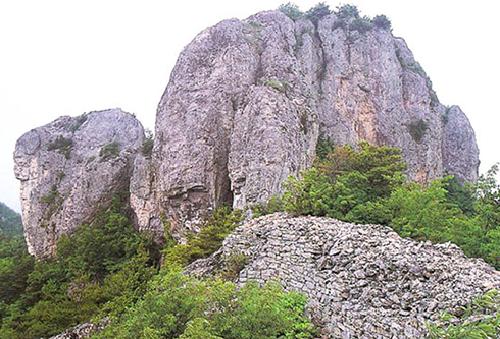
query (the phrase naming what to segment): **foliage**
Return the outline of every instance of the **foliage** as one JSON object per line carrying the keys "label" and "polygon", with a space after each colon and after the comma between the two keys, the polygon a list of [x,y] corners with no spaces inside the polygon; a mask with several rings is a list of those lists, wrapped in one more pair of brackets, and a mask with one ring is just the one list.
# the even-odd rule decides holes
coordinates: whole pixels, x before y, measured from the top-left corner
{"label": "foliage", "polygon": [[16,300],[23,293],[27,286],[29,273],[33,270],[34,262],[33,258],[28,253],[26,244],[23,238],[19,235],[11,237],[0,235],[0,303],[8,304]]}
{"label": "foliage", "polygon": [[282,198],[284,210],[295,215],[326,216],[357,223],[372,223],[389,225],[402,236],[437,242],[452,242],[460,246],[466,255],[473,257],[480,257],[497,268],[500,268],[500,188],[495,179],[498,167],[494,167],[479,179],[478,184],[462,184],[452,177],[447,177],[434,181],[426,186],[415,183],[405,183],[404,174],[405,166],[398,149],[370,146],[364,142],[357,150],[348,146],[337,147],[321,146],[314,167],[302,173],[300,179],[291,177],[285,184],[285,191]]}
{"label": "foliage", "polygon": [[240,273],[244,268],[248,262],[248,258],[245,254],[237,252],[238,253],[232,253],[226,258],[224,260],[222,267],[218,271],[218,275],[224,280],[234,281],[238,278]]}
{"label": "foliage", "polygon": [[[115,198],[110,208],[102,212],[91,226],[85,225],[79,228],[74,234],[62,237],[58,242],[55,258],[34,262],[23,246],[11,251],[2,251],[0,262],[0,283],[7,296],[2,295],[1,320],[0,337],[19,338],[31,338],[48,337],[76,324],[87,321],[96,315],[105,313],[118,314],[122,312],[144,294],[146,284],[156,271],[154,249],[149,238],[135,232],[126,216],[120,200]],[[3,288],[3,284],[10,284],[9,287]],[[1,250],[6,245],[2,242]],[[12,268],[12,261],[16,266]]]}
{"label": "foliage", "polygon": [[[336,147],[323,160],[318,159],[314,168],[303,173],[301,179],[290,178],[285,184],[285,192],[283,196],[284,207],[287,212],[294,214],[307,214],[319,216],[327,216],[346,220],[352,209],[360,205],[387,197],[393,188],[401,184],[404,180],[403,173],[405,166],[399,150],[387,147],[377,147],[361,142],[358,152],[349,146]],[[358,217],[354,218],[359,221]]]}
{"label": "foliage", "polygon": [[100,338],[229,338],[312,338],[316,331],[304,314],[306,299],[303,295],[292,292],[284,292],[278,283],[269,283],[261,287],[251,282],[238,290],[235,284],[221,280],[198,280],[184,275],[177,269],[166,270],[155,279],[145,297],[133,307],[129,308],[123,316],[114,319],[115,321],[101,333],[95,337]]}
{"label": "foliage", "polygon": [[232,211],[228,206],[223,206],[216,209],[210,217],[203,224],[199,233],[190,235],[186,244],[179,244],[172,247],[167,247],[164,254],[165,262],[169,265],[178,264],[176,265],[184,266],[198,259],[207,257],[221,246],[222,242],[226,236],[233,231],[242,220],[243,216],[242,212],[238,210]]}
{"label": "foliage", "polygon": [[71,132],[75,132],[80,129],[81,126],[86,122],[88,118],[88,114],[83,114],[75,118],[76,121],[69,127],[69,129]]}
{"label": "foliage", "polygon": [[280,5],[279,10],[289,17],[289,18],[293,20],[297,20],[298,19],[304,15],[304,13],[300,11],[299,7],[296,4],[289,2],[288,3]]}
{"label": "foliage", "polygon": [[142,147],[142,154],[146,157],[151,157],[152,152],[154,144],[154,139],[153,134],[148,128],[145,132],[145,138]]}
{"label": "foliage", "polygon": [[102,162],[103,161],[108,160],[108,159],[117,157],[118,156],[120,151],[120,147],[118,143],[116,142],[111,142],[111,143],[104,145],[101,149],[99,153]]}
{"label": "foliage", "polygon": [[374,17],[373,17],[371,21],[375,27],[381,28],[381,29],[389,31],[391,30],[391,23],[387,16],[383,15],[378,15]]}
{"label": "foliage", "polygon": [[355,5],[347,4],[343,5],[336,8],[335,14],[336,14],[338,18],[343,19],[357,18],[361,15],[359,15],[359,11]]}
{"label": "foliage", "polygon": [[66,138],[61,135],[59,135],[54,141],[48,144],[47,149],[48,151],[52,151],[57,150],[60,154],[64,155],[66,159],[69,159],[73,144],[73,143],[72,139]]}
{"label": "foliage", "polygon": [[253,215],[254,218],[282,211],[284,210],[283,203],[281,197],[278,195],[274,195],[265,203],[264,203],[252,206],[251,208]]}
{"label": "foliage", "polygon": [[454,315],[450,313],[444,313],[439,321],[428,324],[429,333],[431,338],[447,338],[451,339],[468,338],[498,338],[500,335],[500,295],[497,290],[490,290],[483,295],[477,298],[466,306],[461,309],[461,315]]}
{"label": "foliage", "polygon": [[318,139],[316,147],[316,158],[321,161],[326,159],[326,158],[334,149],[334,145],[330,138],[321,136]]}
{"label": "foliage", "polygon": [[320,2],[305,13],[306,18],[310,20],[316,25],[319,20],[324,17],[331,14],[332,12],[329,7],[328,5],[323,2]]}
{"label": "foliage", "polygon": [[420,143],[427,130],[429,129],[428,123],[422,119],[418,119],[418,120],[412,122],[408,124],[408,130],[413,139],[416,143]]}
{"label": "foliage", "polygon": [[56,185],[52,185],[50,191],[46,194],[40,197],[40,202],[48,205],[52,205],[56,203],[59,197],[59,193]]}
{"label": "foliage", "polygon": [[364,16],[365,17],[357,17],[352,20],[349,25],[349,29],[352,31],[356,31],[362,34],[367,32],[371,30],[373,26],[370,19],[368,17]]}
{"label": "foliage", "polygon": [[19,214],[14,211],[4,204],[0,202],[0,236],[4,235],[7,236],[22,235],[22,227],[21,218]]}
{"label": "foliage", "polygon": [[276,79],[269,79],[264,82],[265,87],[266,86],[269,87],[283,93],[286,91],[287,83]]}

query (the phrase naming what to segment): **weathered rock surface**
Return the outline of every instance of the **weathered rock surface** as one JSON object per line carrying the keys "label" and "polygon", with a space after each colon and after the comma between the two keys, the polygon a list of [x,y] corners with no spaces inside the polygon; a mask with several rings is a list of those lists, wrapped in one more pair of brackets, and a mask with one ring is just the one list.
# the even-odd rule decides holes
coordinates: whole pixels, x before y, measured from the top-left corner
{"label": "weathered rock surface", "polygon": [[[182,52],[173,71],[157,112],[155,145],[151,162],[138,162],[136,168],[138,173],[149,172],[148,176],[136,175],[138,191],[131,190],[136,199],[135,208],[141,229],[155,229],[163,216],[170,221],[174,236],[181,238],[184,231],[197,229],[198,221],[211,209],[226,202],[238,208],[265,201],[272,195],[281,192],[284,179],[311,165],[318,134],[328,137],[336,144],[357,144],[361,139],[377,145],[387,145],[401,148],[408,167],[408,177],[423,183],[449,172],[464,180],[476,180],[478,171],[478,150],[473,130],[464,114],[456,107],[448,109],[439,102],[430,80],[415,59],[403,39],[393,36],[389,30],[374,26],[366,32],[355,29],[334,14],[323,17],[315,24],[304,18],[294,21],[279,11],[260,12],[244,20],[225,20],[199,34]],[[146,195],[145,187],[151,187]]]}
{"label": "weathered rock surface", "polygon": [[102,331],[107,325],[110,319],[106,318],[98,324],[90,323],[83,323],[68,329],[61,333],[48,339],[75,339],[88,338],[100,331]]}
{"label": "weathered rock surface", "polygon": [[70,233],[82,224],[91,221],[100,208],[104,208],[114,194],[121,190],[128,192],[132,166],[134,160],[142,145],[144,137],[143,127],[135,117],[118,109],[112,109],[103,111],[93,112],[75,118],[64,116],[44,126],[29,131],[17,140],[14,156],[16,177],[21,183],[21,202],[24,233],[30,253],[38,257],[53,256],[56,242],[62,234]]}
{"label": "weathered rock surface", "polygon": [[500,274],[482,260],[466,258],[458,247],[450,243],[435,245],[401,238],[388,227],[376,225],[355,225],[328,218],[306,217],[292,217],[281,213],[254,219],[239,227],[225,240],[221,249],[207,259],[197,261],[188,267],[188,273],[199,276],[206,276],[223,269],[231,255],[244,254],[249,260],[239,275],[238,283],[254,280],[260,283],[276,278],[285,288],[302,292],[309,296],[310,301],[308,309],[313,319],[321,326],[323,334],[338,338],[416,338],[425,336],[425,321],[436,319],[443,310],[455,310],[489,289],[500,288]]}

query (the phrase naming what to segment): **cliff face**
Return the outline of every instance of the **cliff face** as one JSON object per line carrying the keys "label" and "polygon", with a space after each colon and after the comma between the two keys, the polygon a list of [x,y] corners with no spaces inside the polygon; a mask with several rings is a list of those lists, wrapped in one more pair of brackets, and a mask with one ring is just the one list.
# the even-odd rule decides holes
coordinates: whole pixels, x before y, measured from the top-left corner
{"label": "cliff face", "polygon": [[228,203],[238,208],[267,200],[271,195],[281,192],[283,180],[290,174],[295,175],[311,164],[318,135],[329,138],[336,144],[356,144],[363,139],[375,145],[399,146],[408,165],[409,179],[425,182],[448,173],[469,181],[477,180],[479,162],[477,146],[474,133],[467,119],[458,107],[447,108],[439,102],[430,79],[414,59],[404,40],[394,37],[388,29],[375,26],[367,30],[351,25],[353,19],[339,18],[334,14],[323,17],[314,23],[306,19],[292,20],[279,11],[269,11],[257,14],[245,20],[225,20],[199,34],[180,55],[158,109],[156,125],[156,136],[152,162],[142,161],[136,164],[135,187],[140,187],[139,191],[131,189],[140,228],[148,229],[161,227],[161,214],[170,220],[174,235],[181,237],[185,230],[196,230],[197,221],[210,209],[222,203]]}
{"label": "cliff face", "polygon": [[[224,203],[239,208],[267,201],[272,195],[281,193],[284,180],[290,175],[297,175],[312,164],[318,137],[328,138],[336,144],[356,144],[363,139],[375,145],[399,146],[408,165],[408,178],[423,183],[448,173],[473,182],[478,177],[479,154],[474,133],[464,113],[456,105],[448,109],[438,101],[430,80],[415,60],[403,39],[394,37],[388,28],[378,25],[367,28],[357,25],[354,18],[339,18],[334,13],[313,21],[303,18],[294,21],[278,10],[259,13],[244,20],[225,20],[201,32],[181,53],[159,105],[156,120],[154,147],[151,155],[145,156],[138,151],[144,137],[141,124],[129,115],[115,110],[93,113],[81,118],[62,117],[50,124],[28,132],[19,139],[15,150],[16,176],[21,182],[21,195],[25,232],[31,252],[39,256],[50,255],[59,236],[72,231],[82,222],[91,220],[96,211],[118,188],[130,186],[130,202],[136,216],[137,228],[162,235],[166,224],[175,238],[182,240],[189,231],[197,231],[202,218],[214,208]],[[114,142],[119,144],[119,154],[102,160],[99,154],[104,146]]]}
{"label": "cliff face", "polygon": [[456,310],[481,294],[493,288],[500,288],[500,274],[481,260],[466,258],[458,247],[449,243],[435,245],[402,238],[388,227],[377,225],[360,225],[350,224],[327,218],[307,217],[291,217],[284,214],[274,214],[252,220],[237,228],[224,242],[222,247],[210,257],[193,263],[187,269],[188,273],[202,277],[222,272],[231,266],[231,259],[236,255],[246,257],[246,264],[239,273],[236,281],[242,284],[249,280],[261,283],[274,279],[278,280],[285,288],[302,292],[308,295],[310,316],[321,327],[323,336],[330,338],[425,338],[426,330],[425,322],[438,319],[444,310]]}
{"label": "cliff face", "polygon": [[21,202],[24,233],[30,253],[38,257],[50,256],[54,254],[56,242],[61,235],[71,232],[83,223],[91,221],[100,208],[104,208],[114,194],[120,190],[127,190],[133,159],[143,143],[144,133],[141,124],[133,116],[118,109],[99,111],[73,118],[69,117],[61,117],[49,124],[29,131],[18,139],[14,155],[16,177],[21,183]]}

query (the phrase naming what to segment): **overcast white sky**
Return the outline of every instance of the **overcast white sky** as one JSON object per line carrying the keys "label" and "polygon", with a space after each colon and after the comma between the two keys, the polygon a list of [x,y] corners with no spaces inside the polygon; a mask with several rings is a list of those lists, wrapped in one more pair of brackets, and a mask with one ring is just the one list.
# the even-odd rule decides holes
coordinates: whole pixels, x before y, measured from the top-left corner
{"label": "overcast white sky", "polygon": [[[12,155],[16,139],[24,132],[49,122],[61,115],[77,115],[88,111],[117,107],[136,114],[146,127],[153,128],[157,103],[168,81],[169,74],[181,50],[203,29],[223,19],[233,17],[244,18],[258,11],[277,8],[283,1],[264,0],[192,1],[129,1],[123,0],[45,1],[0,0],[0,200],[19,211],[18,184],[14,177]],[[498,100],[500,93],[500,58],[498,17],[500,12],[500,2],[492,0],[460,1],[428,0],[411,1],[392,0],[350,0],[366,15],[386,14],[392,21],[395,35],[404,37],[416,58],[431,77],[440,100],[445,105],[457,104],[466,112],[476,132],[481,150],[482,173],[500,158],[500,118]],[[296,0],[303,11],[317,4],[316,0]],[[335,8],[340,1],[327,1],[331,8]]]}

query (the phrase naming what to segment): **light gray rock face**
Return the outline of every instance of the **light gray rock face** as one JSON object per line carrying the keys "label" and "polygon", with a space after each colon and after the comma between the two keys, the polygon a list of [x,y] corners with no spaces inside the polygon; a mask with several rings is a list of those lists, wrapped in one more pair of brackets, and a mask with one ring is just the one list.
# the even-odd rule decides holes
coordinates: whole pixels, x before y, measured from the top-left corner
{"label": "light gray rock face", "polygon": [[328,218],[306,217],[293,217],[280,213],[251,220],[236,229],[223,243],[222,247],[209,258],[196,261],[186,269],[192,275],[204,277],[224,270],[233,255],[246,255],[248,264],[240,271],[237,281],[241,284],[251,280],[261,283],[277,278],[287,290],[299,291],[308,295],[309,299],[308,311],[315,322],[320,325],[324,336],[336,338],[416,338],[426,336],[425,322],[437,319],[443,310],[453,311],[490,289],[500,287],[500,273],[481,260],[466,258],[458,247],[449,243],[436,245],[402,238],[388,227],[377,225],[355,225]]}
{"label": "light gray rock face", "polygon": [[465,115],[458,106],[452,106],[447,110],[445,118],[446,122],[444,131],[445,135],[443,139],[443,157],[445,172],[456,175],[458,178],[476,181],[478,177],[478,170],[480,162],[479,157],[479,152],[474,131]]}
{"label": "light gray rock face", "polygon": [[[182,52],[173,71],[157,112],[155,145],[147,176],[137,175],[137,180],[149,180],[148,184],[136,182],[140,192],[133,191],[140,229],[153,229],[162,224],[161,219],[170,221],[174,236],[182,240],[184,231],[196,231],[200,220],[211,209],[223,203],[239,208],[265,201],[272,195],[281,193],[283,180],[289,175],[295,175],[311,165],[318,135],[328,137],[336,144],[356,144],[363,139],[372,144],[400,147],[408,166],[409,179],[425,182],[450,172],[463,180],[476,180],[478,167],[478,149],[472,128],[462,112],[454,108],[448,110],[439,102],[428,77],[416,61],[404,41],[393,36],[391,32],[375,26],[366,32],[358,32],[332,14],[322,18],[316,25],[306,19],[292,20],[278,10],[259,13],[244,20],[225,20],[199,34]],[[136,164],[138,173],[144,173],[145,162]],[[152,188],[148,194],[144,194],[146,185]]]}
{"label": "light gray rock face", "polygon": [[[155,228],[163,214],[170,223],[174,236],[181,239],[186,231],[196,231],[200,221],[213,208],[224,203],[240,207],[267,200],[272,194],[280,192],[283,180],[290,174],[295,174],[311,165],[319,126],[316,109],[299,61],[294,55],[295,24],[280,12],[264,12],[245,21],[227,20],[202,32],[185,48],[172,72],[170,81],[158,107],[151,174],[153,191],[147,202],[143,194],[132,191],[132,195],[142,196],[137,202],[136,214],[141,216],[138,227],[145,229]],[[143,171],[143,165],[138,163],[137,172]],[[138,183],[137,188],[146,186]]]}
{"label": "light gray rock face", "polygon": [[133,161],[142,146],[144,135],[143,127],[135,117],[118,109],[111,109],[103,111],[93,112],[75,118],[64,116],[46,125],[27,132],[18,139],[14,154],[16,178],[21,181],[21,203],[24,234],[27,241],[29,252],[37,257],[46,257],[54,254],[56,242],[61,235],[70,233],[82,224],[91,221],[99,209],[105,207],[113,195],[121,190],[128,191]]}

